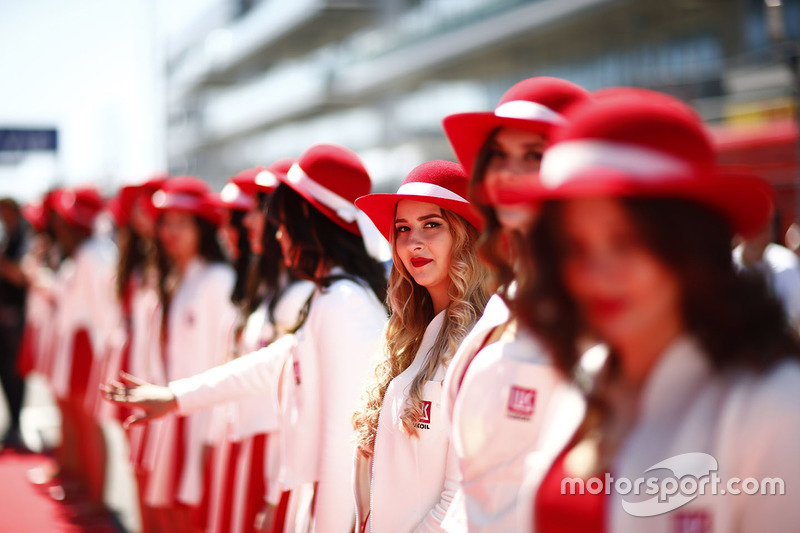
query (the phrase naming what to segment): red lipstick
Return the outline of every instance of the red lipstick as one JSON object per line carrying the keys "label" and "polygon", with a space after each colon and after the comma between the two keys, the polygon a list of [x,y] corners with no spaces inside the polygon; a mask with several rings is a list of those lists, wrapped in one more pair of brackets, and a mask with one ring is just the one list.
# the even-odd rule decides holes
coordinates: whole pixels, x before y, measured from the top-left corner
{"label": "red lipstick", "polygon": [[420,257],[416,257],[410,259],[411,264],[416,268],[419,268],[424,266],[433,261],[431,259]]}
{"label": "red lipstick", "polygon": [[602,318],[610,318],[617,315],[626,309],[627,305],[624,299],[596,299],[591,301],[589,307],[592,314]]}

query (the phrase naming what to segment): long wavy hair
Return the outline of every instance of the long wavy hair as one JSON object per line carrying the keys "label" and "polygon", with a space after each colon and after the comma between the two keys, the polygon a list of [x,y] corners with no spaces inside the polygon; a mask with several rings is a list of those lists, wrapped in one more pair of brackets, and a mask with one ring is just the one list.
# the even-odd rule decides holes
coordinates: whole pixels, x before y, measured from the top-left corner
{"label": "long wavy hair", "polygon": [[[363,394],[361,406],[354,416],[354,426],[357,432],[357,445],[365,456],[372,456],[379,417],[386,391],[391,381],[411,365],[419,349],[427,326],[435,316],[432,300],[427,290],[416,282],[407,270],[398,255],[395,242],[397,232],[393,232],[392,252],[394,264],[390,277],[387,300],[391,315],[385,331],[384,355],[375,368],[374,375]],[[438,368],[448,363],[463,339],[483,312],[490,293],[486,269],[477,257],[475,246],[479,233],[466,220],[449,210],[442,209],[442,215],[448,223],[453,239],[450,268],[450,302],[445,311],[444,322],[424,364],[410,386],[408,405],[401,418],[404,431],[413,436],[418,436],[416,425],[423,414],[422,396],[425,383],[433,378]]]}
{"label": "long wavy hair", "polygon": [[[722,217],[705,206],[687,200],[664,198],[621,198],[620,203],[638,232],[642,243],[679,279],[681,287],[681,314],[687,331],[698,340],[714,369],[720,373],[733,368],[748,368],[760,372],[785,357],[800,358],[800,342],[792,329],[780,303],[768,290],[762,277],[738,273],[733,264],[731,253],[732,229]],[[578,340],[591,334],[589,327],[562,280],[562,261],[565,254],[561,202],[547,202],[542,211],[527,248],[528,274],[521,277],[517,294],[511,304],[512,309],[523,323],[539,334],[550,345],[556,365],[569,376],[575,372],[579,355]],[[611,345],[612,365],[616,353]]]}

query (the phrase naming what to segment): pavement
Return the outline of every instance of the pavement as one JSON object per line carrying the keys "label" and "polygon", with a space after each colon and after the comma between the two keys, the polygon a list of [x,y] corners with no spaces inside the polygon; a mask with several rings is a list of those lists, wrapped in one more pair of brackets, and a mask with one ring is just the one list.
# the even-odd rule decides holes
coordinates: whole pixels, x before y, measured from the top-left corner
{"label": "pavement", "polygon": [[[117,421],[111,421],[103,425],[108,451],[107,479],[104,500],[106,505],[116,516],[119,522],[127,532],[136,533],[140,531],[138,503],[135,479],[128,462],[128,449],[124,431]],[[60,439],[60,415],[49,387],[45,380],[40,376],[33,374],[27,379],[25,397],[21,420],[23,439],[30,450],[40,453],[57,445]],[[0,435],[4,433],[8,423],[9,417],[4,395],[0,395]]]}

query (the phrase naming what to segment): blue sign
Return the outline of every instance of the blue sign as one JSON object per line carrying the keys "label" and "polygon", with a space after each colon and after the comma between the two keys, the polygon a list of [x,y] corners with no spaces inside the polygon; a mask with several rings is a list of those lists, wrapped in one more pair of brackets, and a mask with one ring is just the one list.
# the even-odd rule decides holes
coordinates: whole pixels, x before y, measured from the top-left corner
{"label": "blue sign", "polygon": [[0,152],[57,151],[58,145],[57,129],[4,128],[0,128]]}

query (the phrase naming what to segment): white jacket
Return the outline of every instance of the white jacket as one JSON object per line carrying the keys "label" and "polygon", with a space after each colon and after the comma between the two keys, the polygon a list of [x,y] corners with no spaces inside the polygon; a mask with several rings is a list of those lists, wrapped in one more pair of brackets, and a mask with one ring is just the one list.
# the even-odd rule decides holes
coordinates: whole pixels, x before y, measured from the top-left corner
{"label": "white jacket", "polygon": [[[70,394],[70,377],[72,369],[73,342],[76,333],[83,328],[87,330],[91,344],[94,367],[101,365],[107,351],[109,338],[120,318],[114,295],[114,286],[116,250],[113,244],[105,238],[91,237],[78,246],[73,256],[64,260],[58,269],[56,284],[57,309],[56,314],[56,341],[53,365],[52,384],[55,395],[60,398],[67,398]],[[93,389],[87,392],[87,401],[92,401],[92,411],[97,395]]]}
{"label": "white jacket", "polygon": [[[753,532],[795,532],[800,524],[800,507],[792,488],[800,485],[800,362],[787,360],[760,374],[742,370],[721,375],[713,371],[699,345],[691,337],[678,338],[665,352],[644,384],[640,397],[638,419],[614,458],[610,472],[616,480],[625,477],[632,481],[651,475],[644,472],[658,463],[680,454],[698,452],[709,454],[717,460],[722,487],[734,477],[758,479],[780,477],[785,483],[786,495],[713,495],[710,489],[676,509],[656,516],[638,517],[627,513],[622,506],[623,500],[634,501],[652,497],[624,495],[612,491],[607,501],[606,531],[625,532],[671,533],[676,531]],[[562,386],[547,415],[546,444],[528,460],[528,494],[520,501],[521,509],[529,515],[520,530],[531,531],[533,500],[536,488],[554,460],[571,438],[583,418],[584,405],[567,386]]]}
{"label": "white jacket", "polygon": [[[229,341],[237,311],[229,299],[235,280],[235,272],[226,264],[210,264],[196,258],[187,267],[173,296],[169,310],[167,339],[165,349],[165,378],[172,380],[194,375],[222,363],[227,355]],[[146,500],[149,505],[161,507],[175,495],[179,501],[188,505],[196,505],[201,501],[203,484],[202,459],[203,447],[208,430],[209,413],[200,413],[186,418],[187,434],[184,450],[186,464],[179,482],[178,495],[168,494],[169,480],[176,465],[169,451],[174,450],[177,424],[174,416],[166,417],[161,423],[152,427],[161,427],[152,438],[157,438],[155,464],[148,481]]]}
{"label": "white jacket", "polygon": [[462,476],[460,490],[463,494],[469,532],[511,533],[516,531],[520,520],[517,514],[517,498],[524,479],[524,465],[526,456],[537,449],[544,412],[554,388],[562,379],[543,346],[527,331],[517,331],[515,335],[509,331],[497,342],[488,345],[478,352],[466,372],[453,411],[452,436]]}
{"label": "white jacket", "polygon": [[[441,524],[457,486],[458,470],[441,407],[442,383],[447,369],[442,365],[438,368],[432,380],[426,383],[423,391],[424,413],[417,427],[418,437],[410,436],[402,427],[401,417],[407,408],[410,386],[424,363],[443,325],[444,312],[439,312],[427,327],[420,346],[411,365],[390,382],[385,394],[379,419],[370,469],[359,467],[358,462],[367,460],[356,451],[356,466],[355,487],[358,523],[362,523],[369,512],[367,531],[385,533],[393,532],[404,533],[411,531],[443,531]],[[370,492],[370,508],[362,508],[359,496],[367,487]]]}
{"label": "white jacket", "polygon": [[353,443],[352,414],[356,409],[362,385],[367,375],[370,360],[378,350],[388,314],[370,289],[345,278],[335,282],[323,292],[316,291],[306,322],[296,334],[285,336],[262,350],[239,358],[221,367],[192,378],[170,383],[182,413],[191,413],[219,403],[251,395],[280,390],[281,410],[281,431],[284,453],[280,479],[284,488],[290,489],[317,482],[314,523],[316,532],[349,532],[353,524],[354,510],[350,489]]}

